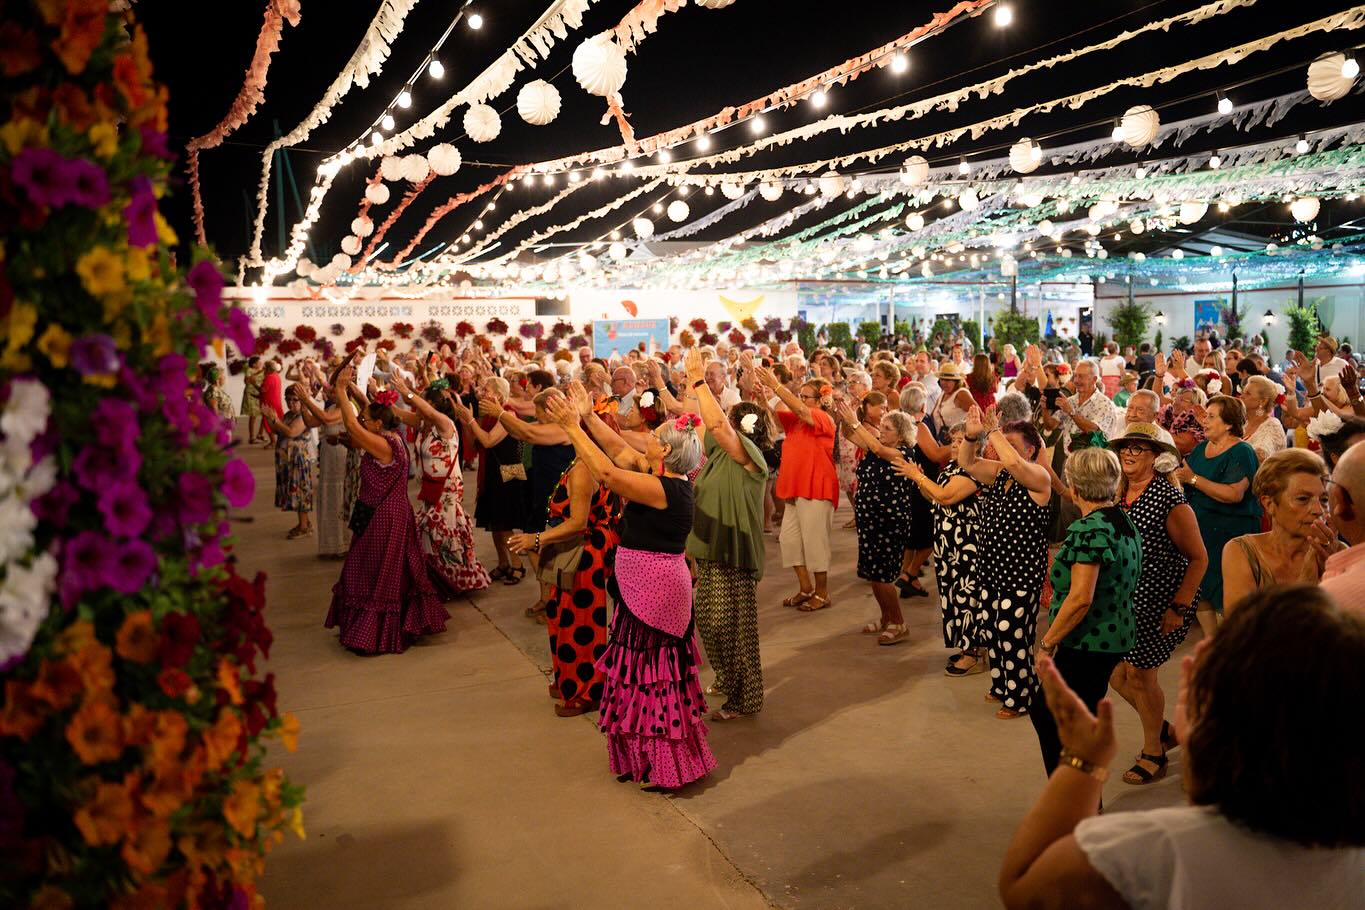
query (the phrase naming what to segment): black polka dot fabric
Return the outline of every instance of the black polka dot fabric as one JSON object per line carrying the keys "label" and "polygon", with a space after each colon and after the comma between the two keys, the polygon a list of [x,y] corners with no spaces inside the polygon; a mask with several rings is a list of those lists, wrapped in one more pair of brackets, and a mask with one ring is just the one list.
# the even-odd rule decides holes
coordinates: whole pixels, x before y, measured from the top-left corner
{"label": "black polka dot fabric", "polygon": [[1142,571],[1133,599],[1136,642],[1124,659],[1138,669],[1155,669],[1164,664],[1185,638],[1194,620],[1193,611],[1188,612],[1180,628],[1164,636],[1161,631],[1163,614],[1171,604],[1188,567],[1188,559],[1175,544],[1168,532],[1168,519],[1172,510],[1187,503],[1183,492],[1161,477],[1155,477],[1136,500],[1127,507],[1127,512],[1142,537],[1143,558]]}

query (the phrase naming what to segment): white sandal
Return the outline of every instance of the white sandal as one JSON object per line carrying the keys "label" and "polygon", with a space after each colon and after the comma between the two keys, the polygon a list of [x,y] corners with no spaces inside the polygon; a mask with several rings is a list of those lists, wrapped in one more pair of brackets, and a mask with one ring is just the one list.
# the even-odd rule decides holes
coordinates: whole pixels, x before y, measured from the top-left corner
{"label": "white sandal", "polygon": [[878,639],[878,644],[884,646],[894,645],[908,638],[908,627],[904,624],[888,624],[882,632]]}
{"label": "white sandal", "polygon": [[867,623],[862,629],[862,634],[879,634],[886,629],[886,625],[883,621],[879,619]]}

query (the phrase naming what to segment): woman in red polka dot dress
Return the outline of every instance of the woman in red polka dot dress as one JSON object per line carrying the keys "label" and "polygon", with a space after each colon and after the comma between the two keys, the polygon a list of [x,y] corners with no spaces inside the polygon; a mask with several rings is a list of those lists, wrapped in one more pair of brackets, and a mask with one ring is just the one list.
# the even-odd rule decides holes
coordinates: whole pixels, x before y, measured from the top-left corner
{"label": "woman in red polka dot dress", "polygon": [[391,407],[397,402],[397,391],[377,391],[360,419],[346,391],[352,380],[354,368],[347,366],[338,377],[334,392],[350,441],[363,450],[359,495],[350,524],[354,536],[325,621],[325,628],[339,627],[341,644],[359,654],[400,653],[419,637],[443,631],[448,615],[430,582],[407,489],[408,452],[398,432],[399,422]]}

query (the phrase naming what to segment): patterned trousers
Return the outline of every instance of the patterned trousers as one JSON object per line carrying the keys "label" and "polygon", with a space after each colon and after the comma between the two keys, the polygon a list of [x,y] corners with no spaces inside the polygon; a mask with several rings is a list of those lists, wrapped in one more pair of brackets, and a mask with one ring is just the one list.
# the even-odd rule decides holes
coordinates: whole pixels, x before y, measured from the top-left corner
{"label": "patterned trousers", "polygon": [[1026,588],[996,587],[994,582],[983,584],[979,592],[978,644],[985,647],[989,656],[991,692],[1007,708],[1023,713],[1029,712],[1037,682],[1033,669],[1033,653],[1039,609],[1038,587],[1042,584],[1041,579]]}
{"label": "patterned trousers", "polygon": [[716,687],[727,696],[722,710],[746,714],[758,713],[762,707],[764,691],[757,625],[756,580],[755,572],[705,560],[698,560],[694,607],[695,622],[702,639],[706,654],[716,673]]}

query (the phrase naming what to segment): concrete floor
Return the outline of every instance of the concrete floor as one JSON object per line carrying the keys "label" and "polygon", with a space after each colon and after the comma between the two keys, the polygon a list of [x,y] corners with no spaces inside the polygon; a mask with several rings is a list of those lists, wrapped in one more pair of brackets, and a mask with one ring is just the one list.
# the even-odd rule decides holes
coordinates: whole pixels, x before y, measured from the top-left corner
{"label": "concrete floor", "polygon": [[[294,516],[274,511],[270,452],[256,448],[245,453],[259,483],[256,502],[235,527],[243,570],[268,572],[268,617],[276,637],[269,667],[277,676],[281,704],[302,720],[299,751],[275,757],[306,788],[306,842],[292,837],[271,856],[261,886],[272,908],[586,908],[590,907],[819,908],[921,907],[974,909],[996,906],[995,877],[1008,838],[1044,782],[1035,736],[1028,720],[998,721],[984,700],[985,676],[947,679],[936,598],[905,600],[912,641],[887,649],[858,631],[877,612],[867,586],[855,577],[855,532],[836,530],[832,609],[805,615],[779,605],[793,585],[772,541],[758,599],[767,702],[760,716],[710,726],[710,742],[721,765],[710,778],[672,795],[646,794],[611,777],[594,717],[556,718],[545,688],[549,659],[545,629],[522,616],[535,594],[531,583],[493,589],[450,604],[450,630],[398,656],[359,658],[345,652],[321,625],[340,564],[317,559],[315,539],[284,540]],[[1118,716],[1124,761],[1105,790],[1109,812],[1181,803],[1178,751],[1167,780],[1140,789],[1116,780],[1141,741],[1136,715],[1120,702]],[[480,555],[492,562],[491,540],[479,532]],[[1176,661],[1161,676],[1173,696]]]}

